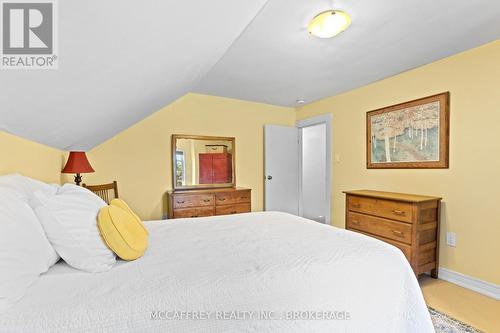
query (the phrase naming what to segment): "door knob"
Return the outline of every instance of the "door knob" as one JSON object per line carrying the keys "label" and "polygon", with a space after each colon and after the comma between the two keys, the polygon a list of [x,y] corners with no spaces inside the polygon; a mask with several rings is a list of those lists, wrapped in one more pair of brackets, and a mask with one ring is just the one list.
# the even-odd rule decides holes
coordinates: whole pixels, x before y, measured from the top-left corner
{"label": "door knob", "polygon": [[268,175],[267,178],[267,180],[272,180],[272,176],[270,175]]}

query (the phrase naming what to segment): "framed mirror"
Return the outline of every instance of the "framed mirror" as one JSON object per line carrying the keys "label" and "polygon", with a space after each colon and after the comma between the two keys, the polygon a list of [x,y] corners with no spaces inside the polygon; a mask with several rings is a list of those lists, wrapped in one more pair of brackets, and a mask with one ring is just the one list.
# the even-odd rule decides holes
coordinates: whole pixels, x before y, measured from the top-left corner
{"label": "framed mirror", "polygon": [[180,135],[174,134],[172,137],[172,172],[173,190],[179,190],[213,188],[235,187],[235,137],[219,137],[188,135]]}

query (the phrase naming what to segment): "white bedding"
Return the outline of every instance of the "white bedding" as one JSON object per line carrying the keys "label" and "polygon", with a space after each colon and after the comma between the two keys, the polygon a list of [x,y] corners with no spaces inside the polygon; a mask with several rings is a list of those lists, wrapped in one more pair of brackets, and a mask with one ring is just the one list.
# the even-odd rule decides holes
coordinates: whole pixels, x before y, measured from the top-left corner
{"label": "white bedding", "polygon": [[[103,273],[88,273],[74,269],[60,262],[39,278],[21,300],[0,317],[0,332],[269,332],[434,332],[432,324],[416,279],[402,253],[396,248],[371,238],[283,213],[268,212],[193,219],[174,220],[145,223],[150,232],[150,246],[144,257],[132,262],[119,261],[110,271]],[[298,311],[324,311],[329,320],[285,320],[276,318],[299,315],[306,319],[307,313]],[[210,316],[204,320],[174,320],[150,319],[153,310],[162,318],[184,315],[182,311],[192,311],[191,315]],[[276,320],[227,320],[220,317],[256,318],[257,311]],[[334,311],[347,312],[350,320],[334,320]],[[308,312],[311,319],[321,314]]]}

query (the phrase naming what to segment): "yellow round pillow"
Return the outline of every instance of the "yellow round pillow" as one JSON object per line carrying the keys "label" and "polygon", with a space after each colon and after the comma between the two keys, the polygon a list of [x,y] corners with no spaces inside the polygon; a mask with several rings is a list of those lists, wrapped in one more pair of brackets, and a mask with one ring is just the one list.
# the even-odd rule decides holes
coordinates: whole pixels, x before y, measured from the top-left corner
{"label": "yellow round pillow", "polygon": [[121,200],[115,199],[110,205],[102,208],[98,215],[98,226],[101,235],[108,247],[120,257],[124,260],[134,260],[142,256],[146,250],[148,245],[148,233],[141,221],[135,213],[133,213],[126,203]]}

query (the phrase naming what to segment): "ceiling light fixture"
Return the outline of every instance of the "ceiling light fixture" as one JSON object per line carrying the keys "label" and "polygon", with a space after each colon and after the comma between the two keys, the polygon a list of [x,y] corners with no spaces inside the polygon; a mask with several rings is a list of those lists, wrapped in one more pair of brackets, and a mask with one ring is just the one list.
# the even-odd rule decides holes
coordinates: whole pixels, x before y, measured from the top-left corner
{"label": "ceiling light fixture", "polygon": [[315,16],[311,21],[308,26],[309,33],[317,37],[322,38],[330,38],[335,36],[347,29],[351,23],[350,16],[346,13],[342,11],[338,10],[329,10],[321,13]]}
{"label": "ceiling light fixture", "polygon": [[297,99],[296,102],[298,104],[304,104],[305,102],[305,100],[303,99]]}

